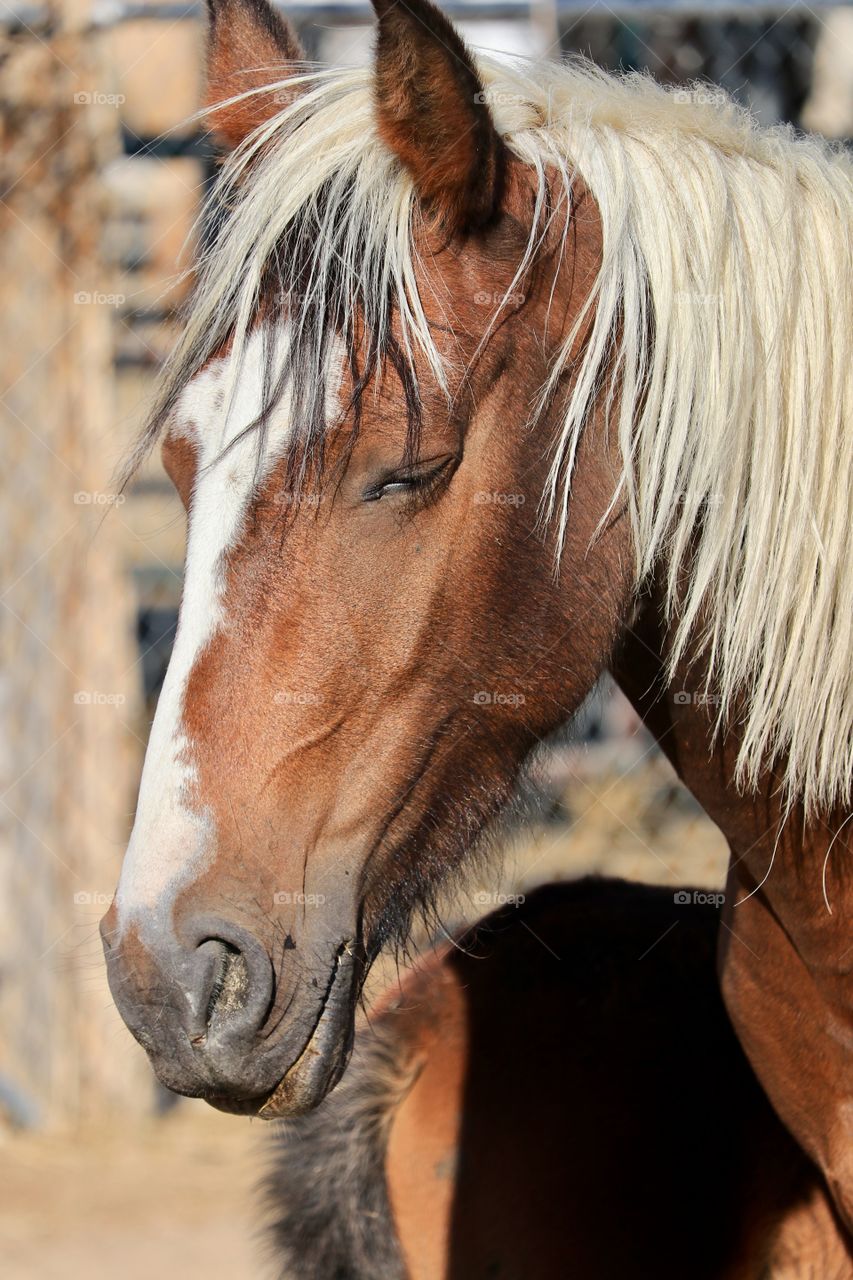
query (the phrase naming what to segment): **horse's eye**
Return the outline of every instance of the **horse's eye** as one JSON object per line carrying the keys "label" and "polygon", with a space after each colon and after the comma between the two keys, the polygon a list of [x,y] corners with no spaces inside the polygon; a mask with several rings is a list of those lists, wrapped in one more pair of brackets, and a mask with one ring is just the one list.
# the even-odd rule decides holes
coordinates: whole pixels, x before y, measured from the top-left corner
{"label": "horse's eye", "polygon": [[364,491],[363,500],[367,502],[373,502],[396,495],[415,495],[420,499],[426,500],[435,490],[437,486],[449,473],[455,458],[445,457],[437,463],[433,461],[417,468],[387,474]]}
{"label": "horse's eye", "polygon": [[409,477],[409,478],[385,482],[378,488],[368,492],[365,496],[365,500],[372,501],[397,493],[410,492],[419,486],[415,477]]}

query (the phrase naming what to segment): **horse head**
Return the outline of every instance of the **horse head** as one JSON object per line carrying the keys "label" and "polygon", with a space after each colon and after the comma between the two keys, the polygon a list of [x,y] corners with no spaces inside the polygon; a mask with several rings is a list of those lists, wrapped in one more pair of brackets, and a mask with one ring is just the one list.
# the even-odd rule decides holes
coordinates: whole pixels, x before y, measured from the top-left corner
{"label": "horse head", "polygon": [[[371,960],[461,863],[506,802],[527,755],[577,708],[606,663],[633,585],[630,523],[611,507],[621,465],[594,388],[580,389],[596,406],[571,460],[552,450],[565,400],[577,391],[574,358],[590,339],[602,249],[597,207],[581,180],[535,164],[507,144],[492,107],[532,134],[541,124],[533,107],[489,92],[455,29],[425,0],[398,7],[381,1],[374,69],[330,74],[307,69],[294,36],[261,0],[225,0],[212,6],[208,94],[217,133],[233,150],[223,172],[221,227],[202,262],[187,334],[168,374],[152,428],[189,515],[186,572],[176,643],[151,732],[134,826],[115,902],[102,927],[117,1005],[166,1085],[229,1109],[285,1115],[312,1107],[337,1080],[346,1062],[361,983]],[[544,511],[556,469],[572,478],[572,520],[561,529]]]}

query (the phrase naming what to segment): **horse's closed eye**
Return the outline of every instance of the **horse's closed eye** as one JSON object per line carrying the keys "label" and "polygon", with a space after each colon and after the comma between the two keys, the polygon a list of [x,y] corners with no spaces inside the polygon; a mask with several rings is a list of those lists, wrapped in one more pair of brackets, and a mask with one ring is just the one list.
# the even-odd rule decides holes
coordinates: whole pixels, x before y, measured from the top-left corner
{"label": "horse's closed eye", "polygon": [[429,464],[428,469],[412,470],[387,474],[364,490],[363,497],[364,502],[374,502],[399,495],[415,498],[420,502],[425,502],[436,493],[441,483],[452,475],[452,466],[457,460],[454,456],[441,459],[437,466],[433,463]]}
{"label": "horse's closed eye", "polygon": [[393,481],[382,485],[380,489],[372,491],[365,495],[365,500],[370,501],[375,501],[383,497],[389,496],[395,493],[410,492],[420,487],[420,479],[412,478],[404,480]]}

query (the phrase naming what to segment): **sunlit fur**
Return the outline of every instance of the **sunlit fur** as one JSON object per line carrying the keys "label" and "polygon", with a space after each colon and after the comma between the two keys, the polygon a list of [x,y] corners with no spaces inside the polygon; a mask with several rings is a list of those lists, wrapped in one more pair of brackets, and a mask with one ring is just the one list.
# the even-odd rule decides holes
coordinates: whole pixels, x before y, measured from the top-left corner
{"label": "sunlit fur", "polygon": [[[562,66],[481,59],[478,64],[498,130],[510,150],[538,174],[540,207],[518,275],[536,254],[544,216],[563,219],[575,173],[580,174],[598,202],[604,229],[604,261],[590,301],[595,321],[557,437],[542,517],[557,521],[561,539],[570,518],[573,458],[593,398],[609,378],[612,429],[618,433],[635,539],[638,587],[655,564],[665,565],[676,638],[672,662],[701,639],[721,722],[734,715],[742,731],[738,781],[754,785],[763,766],[782,761],[787,795],[812,810],[850,801],[853,772],[853,557],[849,554],[853,435],[848,423],[851,398],[851,164],[847,155],[784,128],[763,129],[716,90],[668,91],[643,76],[611,77],[582,62]],[[295,343],[303,352],[291,370],[301,419],[317,421],[327,346],[307,330],[343,325],[362,312],[380,359],[393,312],[399,315],[404,359],[426,361],[438,385],[448,388],[451,373],[434,344],[416,286],[418,208],[411,179],[376,135],[370,69],[308,71],[273,86],[286,105],[251,136],[226,165],[219,194],[230,213],[203,261],[188,327],[169,369],[144,447],[153,439],[188,379],[226,340],[233,337],[232,390],[240,376],[240,356],[262,299],[272,285],[290,296]],[[519,405],[518,430],[535,418],[562,372],[559,358],[538,405]]]}

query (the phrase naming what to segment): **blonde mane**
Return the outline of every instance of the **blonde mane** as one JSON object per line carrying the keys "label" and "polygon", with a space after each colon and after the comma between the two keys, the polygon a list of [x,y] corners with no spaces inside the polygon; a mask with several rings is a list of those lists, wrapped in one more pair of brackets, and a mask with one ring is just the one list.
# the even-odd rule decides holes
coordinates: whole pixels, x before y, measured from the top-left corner
{"label": "blonde mane", "polygon": [[[849,549],[853,471],[851,298],[851,162],[844,153],[784,128],[765,129],[716,90],[665,90],[646,77],[611,77],[585,63],[535,64],[481,58],[478,65],[493,117],[508,149],[538,174],[540,213],[556,177],[569,208],[573,175],[580,174],[598,203],[604,230],[604,259],[588,305],[594,322],[557,437],[542,516],[556,522],[561,545],[571,510],[572,460],[606,370],[613,370],[606,395],[625,464],[618,499],[627,498],[634,531],[638,586],[656,566],[665,572],[675,639],[672,665],[700,642],[707,660],[707,693],[718,706],[720,725],[736,717],[742,738],[738,783],[752,787],[765,766],[780,764],[787,800],[801,799],[810,813],[850,804],[853,775],[853,561]],[[395,311],[406,359],[425,358],[439,386],[448,387],[448,371],[433,341],[416,286],[417,203],[410,178],[376,134],[371,70],[312,70],[272,86],[286,104],[230,159],[220,187],[229,212],[222,232],[201,261],[189,325],[166,374],[149,439],[163,421],[183,384],[227,338],[232,341],[232,390],[270,272],[301,302],[290,315],[297,343],[302,327],[365,312],[368,327],[386,333]],[[538,406],[546,404],[573,341],[570,334]],[[536,252],[542,223],[533,227],[520,277]],[[299,267],[281,259],[285,240]]]}

